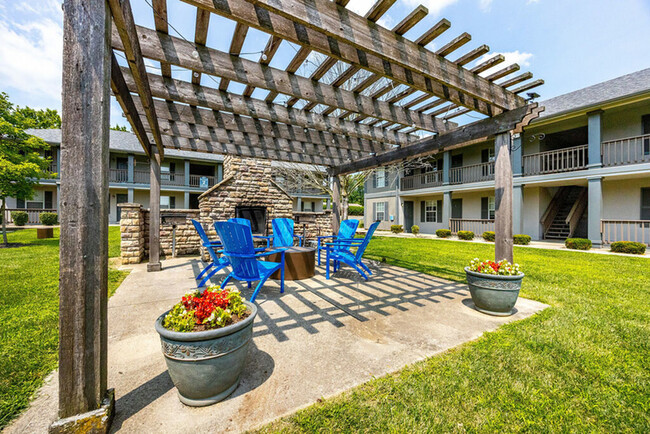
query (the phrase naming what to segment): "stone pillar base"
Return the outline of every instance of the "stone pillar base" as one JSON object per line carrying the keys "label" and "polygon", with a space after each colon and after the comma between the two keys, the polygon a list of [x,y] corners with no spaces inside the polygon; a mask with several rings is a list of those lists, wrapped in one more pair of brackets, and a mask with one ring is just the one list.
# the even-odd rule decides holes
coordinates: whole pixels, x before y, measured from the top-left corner
{"label": "stone pillar base", "polygon": [[114,389],[108,389],[99,409],[55,421],[49,427],[49,434],[87,433],[100,434],[108,433],[114,416],[115,400]]}
{"label": "stone pillar base", "polygon": [[159,262],[155,263],[148,263],[147,266],[147,270],[148,272],[152,272],[161,271],[162,269],[161,263]]}

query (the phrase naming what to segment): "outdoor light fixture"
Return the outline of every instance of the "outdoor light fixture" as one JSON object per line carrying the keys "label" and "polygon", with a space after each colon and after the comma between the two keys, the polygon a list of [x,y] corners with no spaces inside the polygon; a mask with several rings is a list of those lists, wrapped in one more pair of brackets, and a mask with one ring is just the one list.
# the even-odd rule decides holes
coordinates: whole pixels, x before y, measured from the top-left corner
{"label": "outdoor light fixture", "polygon": [[199,55],[198,51],[194,50],[192,53],[192,57],[197,58],[199,57]]}
{"label": "outdoor light fixture", "polygon": [[376,152],[370,152],[369,155],[372,156],[376,156]]}
{"label": "outdoor light fixture", "polygon": [[402,146],[399,144],[393,144],[392,147],[395,148],[399,148]]}
{"label": "outdoor light fixture", "polygon": [[267,55],[263,53],[261,57],[263,61],[266,61],[268,59]]}
{"label": "outdoor light fixture", "polygon": [[199,77],[199,73],[195,71],[194,73],[193,71],[193,76],[198,78]]}
{"label": "outdoor light fixture", "polygon": [[528,98],[527,101],[533,101],[533,100],[538,98],[541,96],[538,93],[534,92],[531,92],[527,93]]}

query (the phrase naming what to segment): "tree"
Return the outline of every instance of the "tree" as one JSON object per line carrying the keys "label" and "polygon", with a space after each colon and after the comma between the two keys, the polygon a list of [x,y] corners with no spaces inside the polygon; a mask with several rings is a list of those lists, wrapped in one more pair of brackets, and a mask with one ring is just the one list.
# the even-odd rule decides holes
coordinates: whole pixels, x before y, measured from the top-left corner
{"label": "tree", "polygon": [[36,110],[28,107],[21,108],[10,103],[7,93],[0,93],[0,216],[2,216],[2,231],[4,245],[8,245],[6,230],[6,221],[5,214],[7,197],[13,197],[19,199],[28,199],[32,197],[34,186],[40,178],[48,178],[52,176],[47,170],[50,163],[49,159],[43,157],[43,152],[49,149],[49,145],[41,139],[27,134],[24,130],[30,128],[60,128],[62,120],[55,109]]}
{"label": "tree", "polygon": [[109,128],[112,130],[127,132],[129,131],[126,126],[120,126],[119,124],[115,124],[115,125]]}

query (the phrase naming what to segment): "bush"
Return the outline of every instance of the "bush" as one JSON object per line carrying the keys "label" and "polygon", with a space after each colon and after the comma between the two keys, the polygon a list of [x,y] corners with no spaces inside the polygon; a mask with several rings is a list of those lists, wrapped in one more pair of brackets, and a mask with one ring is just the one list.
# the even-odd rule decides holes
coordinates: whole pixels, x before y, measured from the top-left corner
{"label": "bush", "polygon": [[364,214],[364,207],[362,206],[349,206],[348,209],[348,215],[359,216],[363,216]]}
{"label": "bush", "polygon": [[493,231],[486,231],[482,234],[482,238],[486,241],[494,242],[495,240],[495,232]]}
{"label": "bush", "polygon": [[45,225],[49,226],[58,224],[58,217],[57,213],[46,212],[42,212],[39,216],[39,219],[42,224]]}
{"label": "bush", "polygon": [[513,236],[513,243],[519,245],[527,245],[530,243],[531,239],[532,238],[528,235],[524,234],[517,234]]}
{"label": "bush", "polygon": [[411,232],[415,235],[417,236],[419,234],[420,230],[419,226],[417,225],[413,225],[411,228]]}
{"label": "bush", "polygon": [[644,254],[646,250],[646,245],[642,243],[627,241],[618,241],[620,242],[615,242],[611,244],[611,252],[634,254]]}
{"label": "bush", "polygon": [[471,231],[458,231],[457,234],[458,238],[462,240],[473,240],[475,236],[475,234]]}
{"label": "bush", "polygon": [[565,240],[565,245],[568,249],[587,250],[591,249],[593,243],[589,239],[577,238],[569,238]]}
{"label": "bush", "polygon": [[450,236],[451,236],[451,231],[448,229],[439,229],[437,230],[436,231],[436,236],[440,238],[446,238]]}
{"label": "bush", "polygon": [[364,228],[364,223],[361,221],[360,220],[358,227],[359,228]]}
{"label": "bush", "polygon": [[24,226],[28,221],[28,213],[25,211],[12,211],[11,213],[11,217],[13,221],[13,223],[17,226]]}
{"label": "bush", "polygon": [[401,225],[391,225],[390,229],[392,233],[398,234],[403,232],[403,226]]}

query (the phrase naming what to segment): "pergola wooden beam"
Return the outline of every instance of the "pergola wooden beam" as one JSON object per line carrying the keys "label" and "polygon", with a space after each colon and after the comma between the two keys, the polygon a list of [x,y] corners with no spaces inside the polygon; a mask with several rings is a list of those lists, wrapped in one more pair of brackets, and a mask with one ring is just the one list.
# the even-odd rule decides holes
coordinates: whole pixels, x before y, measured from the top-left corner
{"label": "pergola wooden beam", "polygon": [[126,57],[135,83],[139,94],[142,98],[145,114],[155,142],[161,159],[164,155],[164,150],[153,103],[151,92],[147,78],[147,74],[138,37],[130,3],[130,0],[107,0],[113,17],[114,26]]}
{"label": "pergola wooden beam", "polygon": [[397,149],[332,168],[328,171],[333,175],[352,173],[398,162],[413,158],[460,147],[465,143],[477,139],[492,136],[507,131],[522,127],[522,120],[527,124],[544,110],[534,103],[495,116],[466,125],[448,133],[427,138],[413,145]]}
{"label": "pergola wooden beam", "polygon": [[[235,29],[231,41],[230,49],[229,50],[229,54],[235,56],[239,56],[245,40],[249,27],[245,25],[240,23],[236,23]],[[219,85],[219,89],[223,91],[227,91],[229,86],[230,80],[226,78],[221,78]],[[198,11],[206,11],[202,9],[197,8]]]}
{"label": "pergola wooden beam", "polygon": [[[152,4],[154,15],[154,22],[156,30],[159,32],[166,34],[168,33],[168,27],[167,4],[166,0],[152,0]],[[167,63],[161,63],[161,74],[167,77],[171,77],[171,66]]]}
{"label": "pergola wooden beam", "polygon": [[[197,13],[195,27],[195,44],[202,46],[206,45],[207,40],[207,36],[209,27],[210,17],[210,12],[203,9],[197,8]],[[201,80],[201,74],[195,71],[192,75],[192,83],[196,84],[200,84]]]}

